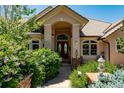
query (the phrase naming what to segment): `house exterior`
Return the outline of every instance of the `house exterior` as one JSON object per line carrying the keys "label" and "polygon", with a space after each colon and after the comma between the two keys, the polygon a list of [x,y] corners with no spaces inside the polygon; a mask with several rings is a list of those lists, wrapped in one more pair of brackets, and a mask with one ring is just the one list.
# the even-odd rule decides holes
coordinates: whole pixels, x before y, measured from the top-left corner
{"label": "house exterior", "polygon": [[44,48],[42,47],[53,49],[51,50],[59,52],[63,59],[63,62],[74,64],[72,63],[79,63],[83,61],[91,60],[95,60],[96,59],[101,55],[107,60],[115,64],[123,64],[124,62],[124,54],[119,53],[117,49],[119,46],[117,45],[117,41],[116,41],[118,37],[124,36],[124,32],[121,31],[123,26],[124,20],[114,23],[110,23],[92,19],[86,18],[79,14],[74,11],[68,7],[63,5],[61,5],[54,7],[54,8],[50,6],[45,9],[42,11],[37,15],[36,16],[36,20],[40,22],[44,22],[42,27],[38,30],[35,32],[31,32],[30,35],[32,40],[32,44],[30,44],[30,48],[35,49],[40,48]]}

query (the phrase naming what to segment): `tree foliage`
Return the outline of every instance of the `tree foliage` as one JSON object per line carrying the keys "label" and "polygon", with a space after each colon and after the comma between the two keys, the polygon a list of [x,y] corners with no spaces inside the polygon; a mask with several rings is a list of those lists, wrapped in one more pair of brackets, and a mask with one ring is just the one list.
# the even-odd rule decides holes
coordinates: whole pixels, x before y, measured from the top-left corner
{"label": "tree foliage", "polygon": [[23,17],[29,16],[31,14],[35,12],[35,9],[31,9],[27,7],[29,6],[12,5],[1,5],[0,8],[0,16],[5,17],[3,18],[14,20],[18,20],[22,18]]}
{"label": "tree foliage", "polygon": [[[28,16],[34,12],[34,8],[33,10],[30,9],[26,6],[22,6],[18,5],[14,6],[9,5],[11,6],[0,6],[0,15],[3,17],[0,17],[0,83],[1,87],[16,87],[17,83],[18,85],[19,80],[21,80],[25,74],[22,70],[21,68],[26,65],[27,61],[27,58],[30,57],[31,52],[33,52],[28,49],[28,45],[30,42],[30,38],[28,34],[28,32],[32,31],[39,27],[39,22],[38,24],[34,18],[31,19],[27,22],[22,22],[22,20],[24,16]],[[28,74],[27,72],[26,74]]]}

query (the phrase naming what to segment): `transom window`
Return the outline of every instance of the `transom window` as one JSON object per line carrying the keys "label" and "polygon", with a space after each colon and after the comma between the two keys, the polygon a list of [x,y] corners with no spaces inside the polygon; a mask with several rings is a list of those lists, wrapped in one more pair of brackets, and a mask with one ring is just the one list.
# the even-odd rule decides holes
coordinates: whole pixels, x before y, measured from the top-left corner
{"label": "transom window", "polygon": [[57,40],[68,40],[68,36],[64,34],[57,36]]}
{"label": "transom window", "polygon": [[39,49],[39,40],[32,40],[32,49],[34,50]]}
{"label": "transom window", "polygon": [[86,40],[88,41],[84,41],[83,44],[82,48],[83,50],[83,55],[97,55],[97,42],[92,40]]}

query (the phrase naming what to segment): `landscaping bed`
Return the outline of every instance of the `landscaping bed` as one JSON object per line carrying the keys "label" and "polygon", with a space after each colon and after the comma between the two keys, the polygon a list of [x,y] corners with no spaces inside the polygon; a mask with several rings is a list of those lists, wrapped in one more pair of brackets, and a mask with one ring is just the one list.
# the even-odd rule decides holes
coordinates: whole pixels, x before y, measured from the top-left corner
{"label": "landscaping bed", "polygon": [[[90,61],[89,61],[84,64],[83,64],[76,69],[74,69],[69,77],[69,78],[71,82],[71,86],[75,88],[87,88],[89,84],[88,82],[88,78],[86,74],[86,73],[90,73],[94,72],[92,73],[98,72],[98,62],[94,60]],[[105,62],[105,72],[112,73],[116,70],[116,66],[108,62]]]}

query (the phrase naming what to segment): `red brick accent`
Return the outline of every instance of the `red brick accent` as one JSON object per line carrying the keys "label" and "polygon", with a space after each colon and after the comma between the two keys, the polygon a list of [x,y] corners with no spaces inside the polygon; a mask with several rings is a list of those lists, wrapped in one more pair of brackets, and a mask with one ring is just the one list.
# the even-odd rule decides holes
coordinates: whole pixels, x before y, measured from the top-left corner
{"label": "red brick accent", "polygon": [[21,81],[20,82],[17,87],[18,88],[30,88],[31,86],[31,82],[32,78],[31,78],[33,74],[31,74],[26,77]]}

